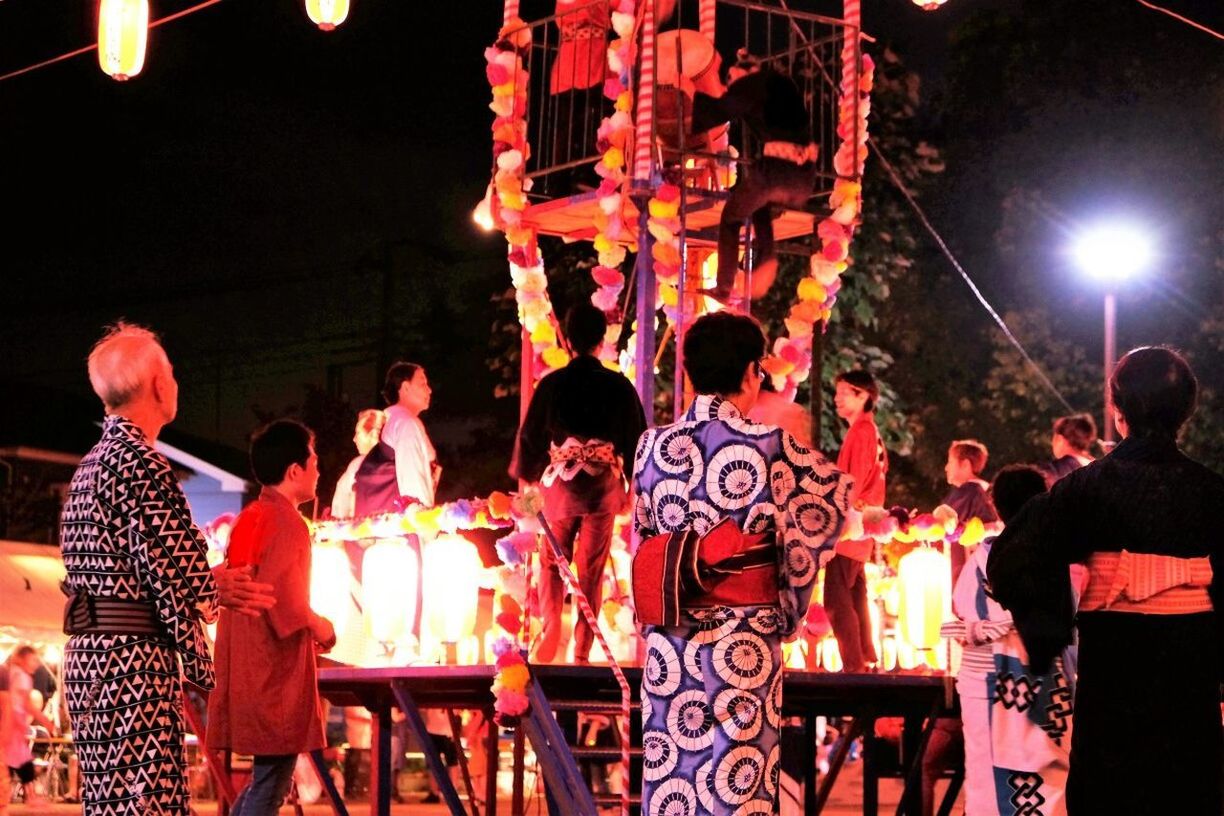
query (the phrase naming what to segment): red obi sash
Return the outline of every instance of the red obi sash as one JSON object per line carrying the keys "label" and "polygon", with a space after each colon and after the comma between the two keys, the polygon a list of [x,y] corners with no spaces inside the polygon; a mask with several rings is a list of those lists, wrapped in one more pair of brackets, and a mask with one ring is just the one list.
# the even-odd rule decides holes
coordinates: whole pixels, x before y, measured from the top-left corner
{"label": "red obi sash", "polygon": [[693,530],[659,534],[641,542],[632,562],[632,587],[636,616],[642,625],[679,626],[681,610],[722,606],[776,605],[779,601],[777,554],[772,534],[745,534],[729,519],[725,519],[701,537]]}

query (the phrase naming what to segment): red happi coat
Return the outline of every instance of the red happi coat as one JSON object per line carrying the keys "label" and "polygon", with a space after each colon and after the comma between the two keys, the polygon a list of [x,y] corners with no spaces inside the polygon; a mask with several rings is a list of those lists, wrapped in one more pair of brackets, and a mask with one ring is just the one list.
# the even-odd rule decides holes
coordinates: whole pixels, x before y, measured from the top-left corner
{"label": "red happi coat", "polygon": [[215,659],[217,683],[209,701],[207,747],[257,755],[280,755],[306,752],[326,746],[317,687],[315,647],[309,625],[314,616],[309,605],[311,543],[307,526],[288,499],[266,486],[257,500],[243,510],[234,526],[227,555],[229,567],[253,564],[255,580],[273,585],[276,605],[255,618],[223,610],[218,628]]}

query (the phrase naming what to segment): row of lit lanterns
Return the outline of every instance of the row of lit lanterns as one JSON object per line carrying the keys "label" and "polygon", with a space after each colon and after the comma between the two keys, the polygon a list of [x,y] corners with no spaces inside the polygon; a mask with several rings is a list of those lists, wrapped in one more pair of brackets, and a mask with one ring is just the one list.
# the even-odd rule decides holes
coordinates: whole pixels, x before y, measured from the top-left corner
{"label": "row of lit lanterns", "polygon": [[[141,71],[144,62],[149,28],[149,0],[100,0],[98,19],[98,48],[99,64],[103,71],[116,80],[123,81],[135,76]],[[311,21],[324,31],[332,30],[345,21],[349,12],[350,0],[305,0],[306,13]]]}

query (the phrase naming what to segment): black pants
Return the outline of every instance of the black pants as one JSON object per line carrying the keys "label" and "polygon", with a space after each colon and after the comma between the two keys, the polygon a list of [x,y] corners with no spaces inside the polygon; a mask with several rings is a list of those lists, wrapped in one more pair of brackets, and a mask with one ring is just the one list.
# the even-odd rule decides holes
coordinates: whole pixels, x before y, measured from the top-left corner
{"label": "black pants", "polygon": [[871,624],[869,615],[864,567],[862,562],[836,554],[826,567],[824,590],[824,605],[836,637],[845,672],[855,673],[864,671],[868,662],[875,662],[877,658],[871,633]]}
{"label": "black pants", "polygon": [[739,168],[736,184],[731,189],[721,217],[719,235],[717,285],[720,290],[729,291],[733,285],[738,265],[738,248],[741,226],[746,219],[751,218],[753,227],[756,253],[754,263],[758,265],[774,257],[774,246],[771,205],[781,205],[794,209],[805,209],[814,188],[814,163],[798,165],[787,160],[763,158],[752,165]]}

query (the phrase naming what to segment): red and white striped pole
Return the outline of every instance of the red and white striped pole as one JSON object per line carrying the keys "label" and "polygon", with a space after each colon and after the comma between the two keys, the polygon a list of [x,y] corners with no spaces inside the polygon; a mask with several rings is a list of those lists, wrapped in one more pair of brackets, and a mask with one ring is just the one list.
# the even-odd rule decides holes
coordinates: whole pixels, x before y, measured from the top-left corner
{"label": "red and white striped pole", "polygon": [[843,17],[846,25],[842,53],[842,67],[841,88],[844,99],[853,99],[854,128],[852,132],[854,164],[854,177],[861,176],[861,165],[858,158],[860,149],[859,144],[861,122],[862,118],[859,114],[862,101],[859,86],[862,66],[861,53],[861,13],[860,0],[843,0]]}
{"label": "red and white striped pole", "polygon": [[519,0],[505,0],[504,6],[503,25],[507,24],[512,19],[518,17],[519,11]]}
{"label": "red and white striped pole", "polygon": [[636,139],[633,178],[638,181],[649,181],[652,167],[655,67],[655,23],[654,12],[655,0],[642,0],[645,6],[640,26],[642,31],[638,63],[638,77]]}
{"label": "red and white striped pole", "polygon": [[704,36],[712,43],[715,41],[716,17],[716,0],[700,0],[699,11],[699,31]]}

